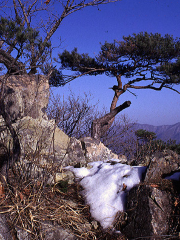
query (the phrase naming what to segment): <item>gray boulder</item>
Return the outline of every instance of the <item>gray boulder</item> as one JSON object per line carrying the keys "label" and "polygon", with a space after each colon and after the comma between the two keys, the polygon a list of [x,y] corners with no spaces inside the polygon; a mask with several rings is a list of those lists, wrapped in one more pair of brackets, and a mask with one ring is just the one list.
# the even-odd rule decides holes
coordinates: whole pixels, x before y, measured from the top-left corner
{"label": "gray boulder", "polygon": [[170,179],[166,179],[166,176],[170,176],[175,172],[179,172],[180,162],[180,157],[175,153],[169,150],[164,151],[156,153],[151,157],[143,183],[136,187],[130,190],[127,195],[127,206],[126,210],[127,216],[127,221],[125,226],[120,230],[125,234],[128,239],[141,238],[141,239],[146,238],[153,240],[158,239],[167,239],[163,237],[169,234],[172,236],[172,239],[177,239],[179,226],[178,225],[177,216],[173,213],[177,212],[178,214],[180,210],[179,201],[179,196],[180,192],[178,187],[180,182],[175,180]]}
{"label": "gray boulder", "polygon": [[[11,117],[11,121],[15,121],[24,117],[25,116],[29,116],[33,118],[42,118],[47,119],[47,116],[45,111],[49,100],[49,86],[48,79],[46,76],[38,75],[22,75],[15,76],[17,75],[12,75],[6,80],[5,89],[5,94],[4,101],[6,109],[6,111]],[[1,76],[0,79],[0,86],[2,82],[5,76]]]}
{"label": "gray boulder", "polygon": [[128,222],[126,226],[122,231],[128,239],[141,238],[156,239],[162,239],[163,235],[167,235],[170,229],[169,220],[172,213],[172,196],[170,193],[154,187],[146,185],[143,185],[132,189],[128,194],[127,199],[128,199],[127,206],[127,210],[126,210],[128,217]]}
{"label": "gray boulder", "polygon": [[[118,155],[113,153],[111,150],[104,146],[104,144],[98,140],[94,139],[90,137],[85,137],[81,139],[80,140],[82,144],[82,147],[85,153],[85,157],[87,162],[100,161],[108,159],[118,159]],[[122,156],[122,161],[124,161],[124,159]]]}
{"label": "gray boulder", "polygon": [[1,225],[0,230],[0,240],[11,240],[12,238],[12,236],[10,232],[10,229],[7,223],[5,215],[1,214],[0,215],[0,227]]}
{"label": "gray boulder", "polygon": [[146,177],[145,178],[145,182],[151,182],[160,183],[164,177],[172,174],[173,172],[178,171],[180,170],[180,156],[174,152],[170,150],[165,150],[161,152],[156,152],[150,159],[148,168],[147,169]]}

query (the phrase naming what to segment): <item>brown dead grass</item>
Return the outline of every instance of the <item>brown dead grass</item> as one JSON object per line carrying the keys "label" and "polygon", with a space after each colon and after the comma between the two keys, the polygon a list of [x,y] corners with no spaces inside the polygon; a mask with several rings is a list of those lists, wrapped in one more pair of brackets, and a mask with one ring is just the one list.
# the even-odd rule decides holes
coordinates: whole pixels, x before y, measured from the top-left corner
{"label": "brown dead grass", "polygon": [[[43,183],[36,181],[26,182],[17,184],[15,180],[11,185],[6,186],[5,190],[5,194],[2,195],[0,199],[0,213],[8,213],[12,225],[16,227],[24,230],[30,234],[33,239],[43,239],[44,237],[41,231],[41,222],[49,222],[56,223],[63,228],[68,229],[80,239],[96,239],[95,233],[91,230],[91,226],[88,221],[89,215],[89,211],[88,206],[84,205],[76,198],[76,200],[73,204],[73,202],[67,194],[65,194],[58,190],[58,188],[49,186],[44,186]],[[72,197],[72,189],[71,191],[71,199]]]}
{"label": "brown dead grass", "polygon": [[63,193],[58,187],[58,185],[52,186],[45,185],[44,183],[36,180],[31,180],[23,181],[11,172],[10,173],[9,184],[5,187],[4,192],[0,197],[0,214],[4,214],[8,215],[9,223],[16,235],[16,230],[19,229],[23,230],[29,234],[30,239],[44,239],[45,235],[43,230],[42,223],[51,223],[60,226],[61,228],[69,230],[77,239],[105,239],[109,240],[114,239],[123,239],[113,235],[111,231],[107,232],[102,231],[100,225],[95,229],[92,223],[93,220],[90,215],[89,206],[85,205],[81,195],[78,194],[80,185],[79,187],[78,183],[69,186],[66,193]]}

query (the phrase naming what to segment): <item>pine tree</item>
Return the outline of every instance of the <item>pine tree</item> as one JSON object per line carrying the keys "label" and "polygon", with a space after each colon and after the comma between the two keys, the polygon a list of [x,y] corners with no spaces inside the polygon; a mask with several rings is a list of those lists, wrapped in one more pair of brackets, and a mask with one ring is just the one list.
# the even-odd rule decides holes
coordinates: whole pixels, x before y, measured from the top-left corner
{"label": "pine tree", "polygon": [[[79,54],[76,48],[71,52],[65,51],[61,54],[59,54],[59,60],[61,61],[62,67],[77,72],[74,76],[69,77],[68,82],[80,76],[87,75],[91,75],[95,76],[101,74],[105,74],[110,77],[115,77],[117,81],[117,85],[112,86],[112,90],[114,91],[114,96],[111,105],[109,115],[104,117],[103,119],[96,120],[95,129],[99,129],[97,133],[93,133],[93,137],[100,138],[99,134],[100,134],[107,130],[111,125],[118,111],[130,106],[131,102],[127,101],[120,106],[116,107],[119,97],[127,91],[128,91],[135,95],[130,89],[150,89],[159,91],[163,88],[167,88],[179,93],[173,86],[180,83],[179,70],[180,63],[179,59],[180,55],[180,39],[175,39],[171,36],[167,34],[164,36],[158,33],[153,34],[146,33],[140,33],[125,37],[120,41],[115,41],[112,43],[105,42],[101,47],[99,54],[95,58],[91,58],[88,54]],[[125,80],[121,80],[123,76]]]}

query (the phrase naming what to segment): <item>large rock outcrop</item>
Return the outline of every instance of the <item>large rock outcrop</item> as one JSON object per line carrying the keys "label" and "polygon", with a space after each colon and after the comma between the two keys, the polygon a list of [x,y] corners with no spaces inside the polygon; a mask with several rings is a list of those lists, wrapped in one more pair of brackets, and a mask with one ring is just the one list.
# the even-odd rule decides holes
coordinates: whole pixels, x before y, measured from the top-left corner
{"label": "large rock outcrop", "polygon": [[180,170],[180,157],[175,152],[168,150],[166,150],[162,152],[157,152],[150,158],[149,162],[149,166],[148,166],[146,175],[145,182],[151,183],[155,182],[156,183],[161,183],[162,179],[163,179],[167,176],[172,174],[172,173],[177,171]]}
{"label": "large rock outcrop", "polygon": [[180,171],[180,156],[169,150],[167,150],[163,152],[158,152],[153,155],[150,159],[149,165],[145,176],[144,182],[130,191],[127,196],[127,207],[126,211],[128,216],[126,226],[122,230],[128,239],[141,238],[141,239],[146,238],[153,240],[158,239],[165,239],[165,236],[169,235],[173,239],[177,239],[179,226],[176,213],[179,212],[180,208],[179,201],[179,193],[180,193],[178,185],[179,185],[179,181],[170,179],[166,179],[166,176],[169,176],[176,172]]}
{"label": "large rock outcrop", "polygon": [[[49,88],[48,79],[44,76],[36,75],[38,76],[21,75],[23,76],[10,76],[5,83],[5,90],[4,101],[6,113],[10,116],[12,125],[18,136],[21,150],[19,161],[16,163],[18,171],[22,179],[26,180],[33,179],[38,181],[42,181],[44,185],[53,183],[62,179],[70,175],[72,179],[74,178],[73,174],[63,172],[62,168],[69,165],[78,166],[76,167],[86,166],[89,162],[106,158],[118,158],[118,156],[114,154],[101,143],[90,138],[86,138],[79,140],[69,137],[57,127],[54,120],[48,120],[45,110],[47,106],[49,98]],[[1,142],[0,149],[0,158],[1,164],[8,160],[13,148],[13,140],[9,130],[2,116],[0,116],[0,138]],[[39,223],[44,231],[45,239],[77,239],[73,232],[56,225],[50,221],[51,222],[43,222]],[[2,227],[0,231],[0,237],[3,239],[12,239],[13,237],[9,229],[9,224],[4,215],[0,215],[0,219]],[[16,226],[12,226],[16,233],[16,239],[32,239],[32,236],[26,231]],[[90,231],[91,226],[87,224],[80,223],[79,228],[82,232]],[[78,208],[78,204],[74,203],[71,208]],[[2,76],[0,79],[0,85],[4,79]],[[4,193],[0,197],[4,198]]]}
{"label": "large rock outcrop", "polygon": [[[11,121],[15,121],[24,117],[25,116],[29,116],[36,119],[37,118],[43,118],[47,120],[47,116],[45,111],[49,101],[49,86],[48,79],[46,76],[38,75],[24,75],[20,76],[12,75],[5,81],[5,92],[4,101],[6,109],[6,111],[11,117]],[[4,76],[0,76],[0,88],[3,80],[4,80]]]}
{"label": "large rock outcrop", "polygon": [[[48,80],[45,76],[37,75],[33,76],[25,75],[20,76],[11,76],[6,80],[5,87],[5,95],[4,99],[5,105],[5,110],[10,116],[12,121],[12,125],[18,136],[21,148],[20,162],[17,164],[21,164],[21,168],[23,169],[22,173],[29,174],[29,176],[36,178],[42,176],[45,169],[49,172],[53,169],[58,172],[64,167],[70,165],[86,166],[90,162],[100,160],[107,158],[118,158],[117,154],[114,154],[100,142],[91,138],[86,138],[78,140],[74,138],[69,137],[57,127],[54,120],[48,120],[45,112],[49,98],[49,85]],[[0,138],[6,148],[12,150],[13,146],[13,140],[9,131],[7,128],[3,118],[1,116],[0,121]],[[3,77],[1,77],[1,81],[3,81]]]}
{"label": "large rock outcrop", "polygon": [[170,226],[169,223],[170,218],[173,212],[172,209],[172,201],[173,201],[171,193],[162,190],[154,187],[146,185],[142,185],[131,190],[128,194],[127,210],[126,211],[128,215],[128,222],[127,226],[123,229],[123,233],[130,239],[148,237],[148,239],[163,239],[162,237],[168,234]]}

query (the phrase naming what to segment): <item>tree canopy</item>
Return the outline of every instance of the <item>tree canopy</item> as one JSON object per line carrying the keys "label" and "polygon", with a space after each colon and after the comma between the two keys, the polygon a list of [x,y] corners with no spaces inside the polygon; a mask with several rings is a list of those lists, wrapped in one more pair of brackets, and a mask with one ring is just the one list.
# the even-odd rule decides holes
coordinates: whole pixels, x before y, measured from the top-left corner
{"label": "tree canopy", "polygon": [[140,140],[143,140],[145,142],[149,142],[147,141],[153,140],[157,138],[156,135],[156,133],[148,131],[143,129],[140,129],[136,131],[135,132],[136,137]]}
{"label": "tree canopy", "polygon": [[[95,58],[91,58],[88,54],[79,54],[76,47],[72,52],[65,51],[61,54],[59,54],[59,58],[63,67],[77,72],[77,74],[69,78],[72,79],[86,74],[90,75],[105,74],[108,76],[115,77],[122,76],[126,77],[126,83],[121,87],[122,83],[117,87],[125,92],[129,88],[134,88],[138,89],[143,88],[147,88],[156,90],[160,90],[164,87],[173,89],[172,84],[179,84],[180,80],[177,76],[179,75],[180,58],[180,39],[175,39],[169,35],[162,36],[158,33],[153,34],[143,33],[141,33],[126,37],[123,37],[123,40],[119,41],[116,40],[112,43],[105,42],[101,47],[99,54]],[[139,85],[140,81],[146,81],[148,84]]]}
{"label": "tree canopy", "polygon": [[110,77],[115,77],[117,80],[117,85],[112,86],[112,90],[114,91],[114,96],[111,105],[109,114],[95,122],[95,126],[93,127],[93,131],[96,130],[92,135],[98,138],[99,134],[108,129],[112,123],[116,114],[123,109],[130,106],[131,102],[127,101],[118,107],[116,106],[120,95],[128,91],[135,95],[130,89],[151,89],[159,91],[163,88],[167,88],[180,93],[174,86],[180,83],[180,39],[169,35],[162,36],[158,33],[154,33],[140,32],[142,33],[132,35],[132,36],[123,37],[123,40],[118,41],[116,40],[112,43],[105,42],[101,47],[99,54],[93,58],[83,52],[83,54],[79,54],[76,47],[72,52],[65,51],[59,55],[57,62],[61,63],[62,68],[76,72],[73,76],[69,76],[65,81],[70,81],[78,77],[86,75],[94,75],[105,74]]}
{"label": "tree canopy", "polygon": [[1,71],[4,66],[7,70],[8,74],[22,74],[26,73],[31,74],[35,74],[39,70],[45,74],[51,75],[52,71],[53,73],[50,79],[50,84],[57,86],[64,84],[60,71],[55,68],[52,63],[52,52],[55,46],[52,46],[51,41],[54,34],[60,26],[64,18],[77,11],[90,6],[97,6],[101,4],[105,4],[118,1],[119,0],[79,0],[74,2],[74,0],[61,1],[49,0],[45,1],[29,0],[12,0],[8,1],[0,1],[1,6],[0,9],[1,14],[0,21],[0,65]]}

